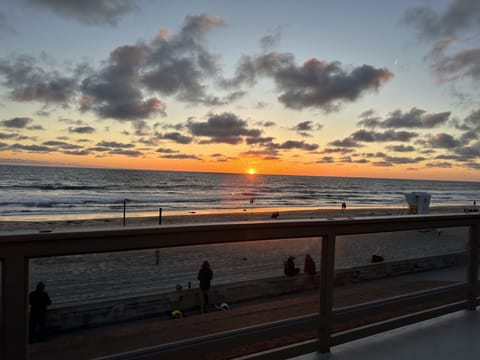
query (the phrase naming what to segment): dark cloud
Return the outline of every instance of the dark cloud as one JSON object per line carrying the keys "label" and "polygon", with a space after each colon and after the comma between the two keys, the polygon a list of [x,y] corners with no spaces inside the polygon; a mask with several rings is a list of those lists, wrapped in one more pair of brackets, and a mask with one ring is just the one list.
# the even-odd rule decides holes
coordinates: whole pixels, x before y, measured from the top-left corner
{"label": "dark cloud", "polygon": [[120,149],[133,148],[134,146],[133,144],[129,144],[121,143],[114,141],[102,141],[96,144],[98,145],[95,146],[110,148],[116,148]]}
{"label": "dark cloud", "polygon": [[275,81],[277,88],[281,93],[278,100],[287,107],[293,109],[320,108],[326,111],[336,111],[342,103],[355,101],[367,91],[376,91],[384,83],[392,78],[393,74],[386,69],[378,69],[368,65],[363,65],[348,71],[338,62],[328,62],[314,58],[308,60],[303,64],[298,66],[292,54],[272,52],[255,58],[245,56],[236,72],[236,77],[224,85],[237,86],[241,83],[253,84],[258,76],[265,76],[270,77]]}
{"label": "dark cloud", "polygon": [[274,138],[272,137],[253,137],[249,138],[246,138],[246,143],[249,145],[264,145],[262,146],[268,145],[273,143]]}
{"label": "dark cloud", "polygon": [[383,120],[375,116],[361,116],[362,120],[357,124],[370,128],[380,127],[385,128],[420,128],[429,129],[437,126],[446,124],[449,119],[451,112],[432,113],[428,113],[424,110],[416,108],[412,108],[409,112],[404,113],[400,110],[395,110]]}
{"label": "dark cloud", "polygon": [[177,152],[179,151],[168,148],[159,148],[154,151],[160,153],[168,154],[179,153]]}
{"label": "dark cloud", "polygon": [[353,150],[349,148],[345,147],[339,147],[335,148],[325,148],[321,153],[329,154],[332,153],[338,153],[342,154],[349,153],[353,152]]}
{"label": "dark cloud", "polygon": [[126,150],[123,148],[116,148],[110,151],[109,150],[109,154],[114,155],[125,155],[131,157],[138,157],[143,156],[143,153],[141,151],[135,150]]}
{"label": "dark cloud", "polygon": [[336,140],[329,143],[329,145],[330,145],[342,148],[351,148],[363,146],[360,144],[352,138],[351,137],[347,137],[342,140]]}
{"label": "dark cloud", "polygon": [[93,25],[116,25],[121,17],[138,9],[133,0],[89,0],[75,1],[53,0],[27,0],[32,4],[37,6],[46,8],[54,13],[64,17],[74,19],[82,23]]}
{"label": "dark cloud", "polygon": [[452,168],[453,166],[451,163],[447,162],[429,162],[431,163],[427,163],[424,165],[428,168]]}
{"label": "dark cloud", "polygon": [[179,154],[170,154],[168,155],[164,155],[160,156],[161,158],[170,159],[189,159],[198,160],[202,160],[201,158],[195,155]]}
{"label": "dark cloud", "polygon": [[428,144],[434,148],[442,148],[451,149],[461,145],[461,142],[453,137],[452,135],[444,133],[440,133],[435,135],[430,136],[428,140],[427,141]]}
{"label": "dark cloud", "polygon": [[75,93],[77,85],[77,79],[73,76],[65,76],[54,70],[49,71],[42,68],[39,60],[29,56],[18,56],[7,59],[0,59],[0,76],[4,79],[3,84],[9,91],[9,96],[16,101],[37,101],[49,104],[54,103],[66,104],[71,100]]}
{"label": "dark cloud", "polygon": [[237,144],[243,142],[244,137],[253,138],[260,137],[261,131],[257,129],[249,129],[246,121],[239,118],[234,113],[224,113],[220,114],[214,114],[210,116],[206,122],[195,122],[192,120],[188,121],[186,125],[192,135],[199,137],[208,137],[207,143],[218,143]]}
{"label": "dark cloud", "polygon": [[264,127],[269,128],[267,127],[272,127],[276,125],[276,123],[272,121],[257,121],[255,124],[258,126]]}
{"label": "dark cloud", "polygon": [[78,127],[69,127],[68,130],[70,133],[89,134],[94,133],[96,129],[90,126],[80,126]]}
{"label": "dark cloud", "polygon": [[335,159],[333,157],[329,156],[325,156],[315,162],[318,163],[334,163],[335,161]]}
{"label": "dark cloud", "polygon": [[433,70],[436,75],[439,82],[445,82],[469,77],[476,81],[480,81],[480,48],[468,49],[457,51],[453,56],[446,53],[454,44],[453,40],[440,43],[428,54],[427,59],[431,61]]}
{"label": "dark cloud", "polygon": [[384,132],[369,131],[361,129],[352,134],[351,137],[354,142],[379,142],[400,141],[404,142],[409,141],[413,138],[417,137],[419,135],[414,132],[402,131],[388,130]]}
{"label": "dark cloud", "polygon": [[297,131],[300,135],[306,137],[310,137],[312,136],[309,132],[322,129],[322,125],[318,124],[315,124],[311,121],[306,121],[298,123],[290,130],[292,130]]}
{"label": "dark cloud", "polygon": [[478,28],[480,25],[480,3],[476,0],[454,0],[449,2],[448,6],[444,13],[440,14],[430,7],[418,7],[410,9],[404,14],[404,20],[415,27],[418,31],[420,36],[429,39],[438,39],[456,37],[466,30],[473,28]]}
{"label": "dark cloud", "polygon": [[[452,0],[443,12],[439,12],[430,7],[413,8],[407,11],[405,15],[406,22],[416,28],[420,37],[434,43],[431,50],[426,57],[440,82],[449,81],[467,77],[477,81],[480,80],[480,48],[462,49],[464,45],[462,41],[465,37],[476,36],[480,25],[480,2],[476,0]],[[454,95],[463,98],[463,94],[455,90]]]}
{"label": "dark cloud", "polygon": [[86,156],[92,154],[87,150],[81,150],[77,151],[64,151],[63,153],[67,155],[82,156]]}
{"label": "dark cloud", "polygon": [[196,16],[187,16],[179,34],[169,35],[161,32],[151,45],[148,61],[149,68],[143,74],[143,82],[148,89],[159,92],[165,95],[175,95],[179,100],[194,103],[204,103],[208,105],[217,104],[224,104],[243,96],[243,92],[234,92],[222,100],[206,93],[206,86],[203,82],[216,76],[219,70],[217,63],[217,56],[208,52],[203,44],[203,39],[206,33],[225,24],[220,18],[206,14]]}
{"label": "dark cloud", "polygon": [[396,145],[388,146],[387,149],[391,151],[398,152],[411,152],[415,151],[415,148],[412,146],[406,146],[402,144],[398,145]]}
{"label": "dark cloud", "polygon": [[379,161],[375,162],[372,162],[372,165],[379,167],[391,167],[394,165],[390,162],[386,161]]}
{"label": "dark cloud", "polygon": [[49,146],[51,146],[63,149],[68,149],[72,150],[74,149],[78,149],[82,148],[82,146],[71,144],[61,141],[51,140],[53,141],[46,141],[42,143],[42,145]]}
{"label": "dark cloud", "polygon": [[319,146],[316,144],[308,144],[303,141],[299,141],[289,140],[282,143],[283,144],[273,145],[274,148],[279,149],[285,150],[298,149],[308,151],[312,151],[317,150]]}
{"label": "dark cloud", "polygon": [[155,136],[159,139],[164,139],[173,141],[180,144],[189,144],[193,141],[193,137],[182,135],[181,133],[177,132],[168,132],[170,133],[158,134]]}
{"label": "dark cloud", "polygon": [[19,135],[15,133],[0,133],[0,139],[16,139]]}
{"label": "dark cloud", "polygon": [[166,105],[156,97],[144,98],[141,89],[141,66],[145,63],[149,50],[146,46],[140,45],[134,46],[125,46],[119,47],[111,53],[106,66],[99,72],[91,75],[82,81],[81,88],[83,95],[81,109],[84,111],[91,110],[95,111],[98,115],[104,118],[111,118],[119,120],[142,120],[157,114],[165,116]]}
{"label": "dark cloud", "polygon": [[414,158],[404,157],[384,156],[384,161],[393,164],[407,164],[418,163],[425,160],[425,158],[423,157],[416,157]]}
{"label": "dark cloud", "polygon": [[26,117],[17,117],[12,119],[4,120],[0,121],[0,123],[3,127],[20,129],[24,128],[28,128],[26,127],[33,122],[33,119]]}
{"label": "dark cloud", "polygon": [[17,143],[16,143],[8,147],[12,150],[21,150],[31,152],[42,152],[42,153],[55,151],[53,149],[47,146],[39,145],[25,145]]}
{"label": "dark cloud", "polygon": [[461,156],[465,159],[478,158],[480,158],[480,141],[477,141],[472,144],[468,146],[459,147],[454,149],[455,153]]}

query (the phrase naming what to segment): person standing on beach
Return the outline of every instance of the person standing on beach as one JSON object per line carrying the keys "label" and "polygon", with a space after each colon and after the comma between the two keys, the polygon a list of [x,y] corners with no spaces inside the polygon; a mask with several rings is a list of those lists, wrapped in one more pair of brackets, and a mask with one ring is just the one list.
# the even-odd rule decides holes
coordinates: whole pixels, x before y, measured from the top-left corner
{"label": "person standing on beach", "polygon": [[211,286],[211,281],[213,278],[213,273],[208,262],[209,261],[204,261],[200,270],[198,274],[199,286],[200,305],[202,313],[209,312],[211,308],[212,303]]}
{"label": "person standing on beach", "polygon": [[36,285],[36,290],[29,294],[30,313],[29,332],[29,342],[31,343],[38,339],[39,340],[43,340],[45,336],[46,330],[45,326],[46,320],[46,316],[47,308],[51,303],[50,297],[46,291],[44,291],[45,287],[44,283],[40,282]]}

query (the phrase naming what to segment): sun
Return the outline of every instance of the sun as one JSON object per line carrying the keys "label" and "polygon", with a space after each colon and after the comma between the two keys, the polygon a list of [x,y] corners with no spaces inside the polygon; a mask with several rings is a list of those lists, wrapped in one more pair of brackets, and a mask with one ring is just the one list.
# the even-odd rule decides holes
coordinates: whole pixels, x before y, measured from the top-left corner
{"label": "sun", "polygon": [[249,168],[247,171],[248,174],[250,175],[254,175],[256,174],[256,170],[253,168]]}

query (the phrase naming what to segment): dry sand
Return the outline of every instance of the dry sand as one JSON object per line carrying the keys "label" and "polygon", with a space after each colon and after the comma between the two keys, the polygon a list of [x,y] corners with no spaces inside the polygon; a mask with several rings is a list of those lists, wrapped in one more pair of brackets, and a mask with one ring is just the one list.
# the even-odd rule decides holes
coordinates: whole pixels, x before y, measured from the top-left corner
{"label": "dry sand", "polygon": [[[404,207],[378,208],[374,207],[362,208],[350,208],[343,212],[336,208],[323,208],[304,210],[287,209],[278,211],[279,216],[274,220],[271,209],[263,211],[259,209],[252,210],[247,209],[229,213],[208,213],[208,214],[188,212],[184,215],[164,215],[161,220],[161,225],[180,225],[205,223],[265,221],[287,220],[298,219],[339,219],[370,216],[395,216],[408,214],[408,207]],[[81,219],[65,220],[22,221],[16,220],[0,220],[0,233],[6,233],[14,231],[45,231],[66,230],[73,231],[77,229],[93,228],[91,229],[123,227],[123,218],[121,213],[118,218]],[[126,217],[125,227],[154,226],[159,226],[159,217]],[[465,206],[430,207],[430,214],[464,213]]]}

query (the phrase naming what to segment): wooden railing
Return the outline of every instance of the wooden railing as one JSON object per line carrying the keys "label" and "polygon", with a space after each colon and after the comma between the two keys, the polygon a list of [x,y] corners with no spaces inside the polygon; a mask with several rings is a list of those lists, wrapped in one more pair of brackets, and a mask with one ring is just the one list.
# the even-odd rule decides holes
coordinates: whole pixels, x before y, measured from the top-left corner
{"label": "wooden railing", "polygon": [[[1,359],[23,360],[28,358],[27,347],[28,320],[27,315],[28,304],[27,299],[29,279],[29,259],[39,257],[163,248],[169,247],[246,241],[271,240],[307,237],[322,237],[320,276],[320,306],[318,314],[305,316],[222,333],[110,356],[103,359],[178,359],[214,348],[219,351],[250,342],[312,330],[318,330],[318,338],[250,356],[255,359],[278,359],[314,351],[327,352],[333,346],[401,326],[463,309],[475,310],[478,303],[478,256],[480,215],[476,214],[454,215],[426,215],[328,220],[276,221],[248,223],[231,223],[179,226],[164,226],[153,228],[134,228],[71,232],[33,233],[0,235],[0,259],[2,263],[2,300]],[[470,231],[467,253],[468,259],[465,281],[454,285],[341,309],[333,311],[333,286],[335,275],[335,254],[336,236],[453,227],[468,227]],[[367,315],[379,310],[393,309],[400,305],[419,304],[446,295],[461,296],[461,300],[365,326],[341,332],[332,333],[332,326],[335,322]]]}

